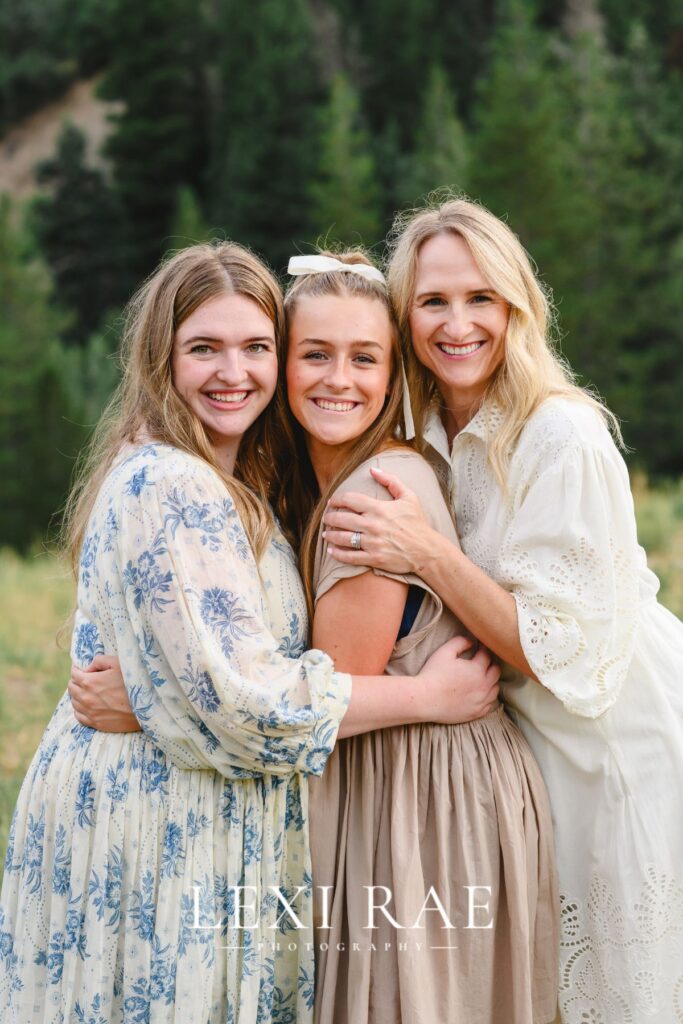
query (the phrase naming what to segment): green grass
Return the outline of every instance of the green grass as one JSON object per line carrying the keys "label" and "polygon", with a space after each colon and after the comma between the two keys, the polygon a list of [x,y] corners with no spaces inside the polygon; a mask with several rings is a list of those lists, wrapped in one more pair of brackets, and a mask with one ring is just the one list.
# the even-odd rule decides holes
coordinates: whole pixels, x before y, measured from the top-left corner
{"label": "green grass", "polygon": [[[17,794],[26,771],[47,722],[68,681],[69,655],[57,646],[56,635],[71,613],[74,596],[74,587],[65,564],[53,556],[43,555],[22,559],[8,549],[0,550],[0,591],[2,606],[0,622],[0,863],[4,862],[7,834]],[[64,643],[68,647],[68,631]]]}
{"label": "green grass", "polygon": [[633,480],[633,491],[635,499],[639,539],[648,556],[648,564],[660,579],[661,585],[659,600],[678,616],[683,618],[683,479],[677,483],[657,488],[649,488],[645,478],[636,476]]}
{"label": "green grass", "polygon": [[[75,590],[65,564],[50,554],[21,559],[10,550],[0,550],[0,593],[2,597],[2,611],[0,615],[0,865],[4,860],[8,828],[19,788],[46,724],[67,683],[69,663],[68,652],[57,647],[56,635],[70,615]],[[641,542],[648,552],[648,562],[663,583],[659,599],[679,616],[683,618],[683,482],[665,488],[651,489],[643,478],[636,477],[633,482]],[[62,645],[68,647],[68,631]]]}

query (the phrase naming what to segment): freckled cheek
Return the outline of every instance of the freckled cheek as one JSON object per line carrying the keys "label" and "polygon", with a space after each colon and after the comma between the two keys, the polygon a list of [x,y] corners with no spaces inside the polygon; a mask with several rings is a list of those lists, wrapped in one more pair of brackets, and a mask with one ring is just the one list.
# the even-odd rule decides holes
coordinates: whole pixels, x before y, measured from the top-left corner
{"label": "freckled cheek", "polygon": [[303,395],[306,385],[306,375],[293,368],[288,366],[286,370],[286,382],[287,398],[290,406],[294,411],[302,406],[303,402]]}

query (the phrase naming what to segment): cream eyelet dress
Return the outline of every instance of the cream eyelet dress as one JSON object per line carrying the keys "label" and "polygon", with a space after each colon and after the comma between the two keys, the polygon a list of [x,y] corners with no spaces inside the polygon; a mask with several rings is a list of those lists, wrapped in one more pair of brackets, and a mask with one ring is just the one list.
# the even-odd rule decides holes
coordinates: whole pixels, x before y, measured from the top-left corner
{"label": "cream eyelet dress", "polygon": [[450,477],[451,498],[463,552],[516,598],[521,643],[539,684],[508,668],[502,688],[505,705],[527,738],[548,787],[554,823],[561,902],[560,978],[559,1001],[563,1024],[682,1024],[683,1014],[683,624],[656,601],[658,583],[637,540],[635,516],[627,469],[600,415],[584,401],[554,398],[543,403],[528,420],[512,452],[504,494],[485,456],[488,438],[499,428],[502,413],[494,406],[483,407],[449,447],[442,424],[435,418],[425,432],[441,470]]}
{"label": "cream eyelet dress", "polygon": [[[457,726],[429,725],[389,728],[338,742],[322,777],[311,781],[309,795],[317,959],[315,1019],[317,1024],[545,1024],[554,1020],[557,1000],[558,906],[550,813],[544,784],[528,745],[501,706],[479,721]],[[454,524],[432,468],[413,450],[396,448],[375,456],[347,478],[342,487],[378,498],[389,497],[368,473],[371,464],[394,474],[419,494],[432,525],[457,543]],[[386,670],[391,674],[415,674],[434,650],[452,636],[466,631],[418,577],[379,573],[423,587],[424,597],[410,633],[396,643]],[[340,580],[369,570],[336,562],[320,537],[315,558],[314,591],[318,599]],[[392,895],[386,906],[395,924],[376,911],[373,930],[368,930],[368,889],[376,885],[375,904]],[[321,886],[333,886],[325,905]]]}

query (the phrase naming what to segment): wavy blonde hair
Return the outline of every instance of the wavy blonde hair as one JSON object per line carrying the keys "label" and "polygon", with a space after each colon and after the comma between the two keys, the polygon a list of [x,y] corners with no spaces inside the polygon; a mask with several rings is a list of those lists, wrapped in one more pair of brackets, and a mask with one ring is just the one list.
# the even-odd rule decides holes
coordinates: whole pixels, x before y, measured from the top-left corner
{"label": "wavy blonde hair", "polygon": [[[527,420],[545,399],[554,396],[570,398],[591,405],[602,415],[618,441],[622,443],[618,421],[595,394],[577,384],[572,370],[556,349],[553,310],[549,296],[535,274],[531,260],[517,237],[505,223],[479,204],[463,197],[443,199],[443,191],[429,197],[425,207],[401,213],[396,217],[389,238],[388,286],[401,331],[409,338],[409,318],[413,302],[419,250],[426,241],[440,234],[452,233],[464,238],[480,270],[491,286],[510,305],[509,319],[505,337],[504,357],[485,394],[484,401],[495,403],[503,414],[502,424],[488,440],[488,459],[499,482],[505,489],[506,473],[512,451]],[[438,386],[433,374],[418,361],[412,345],[407,344],[406,367],[411,390],[418,438],[422,435],[428,413],[439,404]]]}
{"label": "wavy blonde hair", "polygon": [[[286,456],[287,466],[280,474],[281,484],[276,503],[278,517],[288,528],[290,539],[299,551],[299,561],[311,622],[314,609],[313,576],[316,545],[324,510],[329,498],[352,472],[375,453],[388,447],[405,445],[397,438],[400,430],[405,437],[405,425],[403,421],[403,380],[400,336],[392,305],[385,285],[351,272],[331,270],[295,278],[285,295],[285,310],[288,329],[291,325],[300,299],[326,296],[357,297],[380,302],[387,312],[392,337],[392,361],[389,393],[381,412],[373,423],[355,442],[345,463],[321,494],[308,453],[305,432],[288,408],[287,419],[288,452]],[[336,253],[322,250],[321,255],[334,257],[345,264],[374,266],[361,248]],[[285,367],[288,344],[287,337],[281,371],[282,390],[286,391]]]}
{"label": "wavy blonde hair", "polygon": [[172,356],[176,329],[202,304],[221,295],[239,295],[253,300],[272,322],[279,356],[284,340],[284,309],[281,289],[269,269],[250,251],[230,241],[191,246],[165,260],[132,298],[126,310],[121,356],[122,378],[78,463],[74,483],[64,513],[62,540],[77,575],[79,554],[89,518],[101,485],[121,447],[144,437],[171,445],[199,458],[212,467],[230,492],[256,557],[260,557],[268,541],[273,523],[268,501],[276,487],[275,468],[283,462],[280,457],[285,411],[283,396],[279,393],[246,433],[240,445],[234,475],[227,474],[218,463],[206,428],[175,388],[172,377]]}

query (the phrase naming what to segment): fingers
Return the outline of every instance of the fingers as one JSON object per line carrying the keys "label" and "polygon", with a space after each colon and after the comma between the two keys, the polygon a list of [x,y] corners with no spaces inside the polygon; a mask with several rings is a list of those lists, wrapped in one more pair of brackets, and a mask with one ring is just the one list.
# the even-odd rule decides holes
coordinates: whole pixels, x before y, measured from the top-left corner
{"label": "fingers", "polygon": [[87,675],[85,671],[72,663],[70,674],[70,681],[75,683],[80,686],[85,686]]}
{"label": "fingers", "polygon": [[95,728],[93,723],[88,716],[75,708],[73,710],[74,716],[79,723],[80,724],[89,728]]}
{"label": "fingers", "polygon": [[99,654],[93,658],[91,663],[87,667],[85,671],[90,672],[100,671],[110,669],[116,667],[118,660],[115,656]]}
{"label": "fingers", "polygon": [[347,534],[358,531],[363,532],[363,528],[367,528],[367,521],[360,515],[345,509],[341,509],[333,510],[328,507],[323,517],[324,525],[326,529],[333,529],[339,531],[346,531]]}
{"label": "fingers", "polygon": [[487,677],[498,687],[498,683],[502,674],[502,668],[496,661],[492,661],[486,672]]}
{"label": "fingers", "polygon": [[86,706],[76,690],[75,691],[70,684],[69,689],[69,693],[71,700],[73,713],[79,723],[90,727],[94,727],[94,723]]}
{"label": "fingers", "polygon": [[355,565],[368,566],[367,554],[362,550],[358,551],[348,547],[333,545],[328,543],[328,550],[331,555],[340,562],[351,565]]}
{"label": "fingers", "polygon": [[452,645],[454,656],[458,657],[473,646],[474,642],[472,638],[462,635],[455,637],[448,643]]}
{"label": "fingers", "polygon": [[375,480],[387,489],[394,499],[399,499],[411,493],[399,478],[380,469],[375,467],[371,467],[370,471]]}
{"label": "fingers", "polygon": [[482,646],[480,646],[472,659],[472,663],[477,665],[485,674],[491,666],[492,662],[492,656],[488,649]]}
{"label": "fingers", "polygon": [[[344,508],[359,515],[370,512],[376,511],[384,502],[356,492],[343,492],[338,495],[333,495],[328,502],[328,510],[334,508]],[[327,512],[324,518],[327,519]]]}
{"label": "fingers", "polygon": [[[358,550],[351,547],[351,539],[353,535],[345,530],[334,530],[326,529],[323,533],[323,537],[327,542],[328,546],[333,546],[347,548],[351,550]],[[361,532],[361,546],[363,535]]]}

